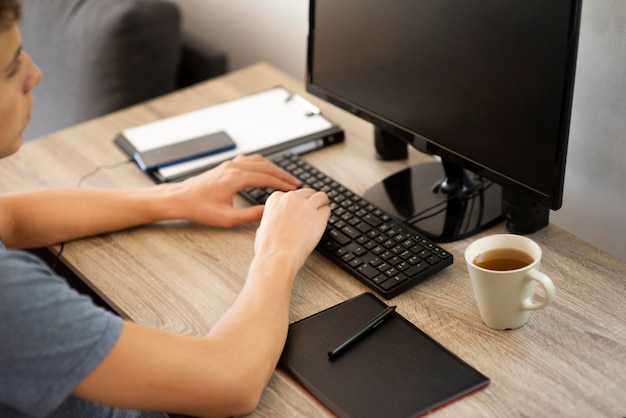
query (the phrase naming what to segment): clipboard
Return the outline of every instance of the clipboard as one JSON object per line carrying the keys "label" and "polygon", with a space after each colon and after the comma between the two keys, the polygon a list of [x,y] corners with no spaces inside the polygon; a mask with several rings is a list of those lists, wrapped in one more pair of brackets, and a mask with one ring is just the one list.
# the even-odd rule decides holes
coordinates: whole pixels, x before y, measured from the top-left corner
{"label": "clipboard", "polygon": [[300,154],[344,141],[344,133],[342,129],[323,115],[319,109],[300,96],[293,94],[280,85],[270,89],[180,115],[164,119],[122,131],[113,141],[131,158],[136,154],[169,146],[181,142],[219,132],[225,132],[235,143],[235,147],[221,152],[146,171],[157,183],[178,181],[207,170],[226,160],[241,154],[258,154],[267,155],[287,151]]}
{"label": "clipboard", "polygon": [[340,417],[413,417],[423,415],[448,403],[486,387],[490,383],[489,379],[441,345],[396,312],[389,316],[384,323],[336,359],[329,358],[328,351],[388,306],[370,293],[364,293],[290,325],[286,344],[278,365],[283,369],[319,400]]}

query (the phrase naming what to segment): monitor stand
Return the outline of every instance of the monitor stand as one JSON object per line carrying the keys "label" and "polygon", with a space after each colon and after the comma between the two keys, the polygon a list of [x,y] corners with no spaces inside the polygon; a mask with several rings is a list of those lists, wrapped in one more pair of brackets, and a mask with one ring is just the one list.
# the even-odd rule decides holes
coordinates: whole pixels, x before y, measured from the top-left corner
{"label": "monitor stand", "polygon": [[[369,201],[396,217],[411,225],[436,242],[450,242],[465,238],[487,229],[503,220],[502,211],[502,188],[496,184],[445,160],[438,162],[422,163],[399,172],[385,179],[368,190],[364,195]],[[374,139],[377,157],[384,160],[407,159],[407,143],[386,130],[375,128]]]}
{"label": "monitor stand", "polygon": [[437,242],[449,242],[463,239],[482,231],[502,221],[502,190],[500,186],[478,176],[451,163],[444,161],[443,163],[433,162],[418,164],[395,174],[375,185],[364,194],[365,198],[390,214],[404,221],[423,233],[429,238]]}

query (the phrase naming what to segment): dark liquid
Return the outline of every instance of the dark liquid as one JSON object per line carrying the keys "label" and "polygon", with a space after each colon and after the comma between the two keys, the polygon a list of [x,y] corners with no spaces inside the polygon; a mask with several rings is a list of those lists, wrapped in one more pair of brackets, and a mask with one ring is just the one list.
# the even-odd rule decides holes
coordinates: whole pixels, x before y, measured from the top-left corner
{"label": "dark liquid", "polygon": [[523,268],[533,263],[533,258],[528,254],[520,250],[507,248],[503,248],[501,249],[495,249],[487,251],[477,256],[473,261],[474,264],[485,269],[500,271],[508,271]]}

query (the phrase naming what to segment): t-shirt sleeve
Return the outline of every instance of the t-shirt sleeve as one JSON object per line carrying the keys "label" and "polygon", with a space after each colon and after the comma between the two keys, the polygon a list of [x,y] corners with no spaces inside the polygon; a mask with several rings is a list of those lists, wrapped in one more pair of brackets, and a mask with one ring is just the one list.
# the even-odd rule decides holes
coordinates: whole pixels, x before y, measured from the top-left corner
{"label": "t-shirt sleeve", "polygon": [[45,263],[29,253],[20,251],[7,251],[0,247],[0,389],[0,404],[30,416],[46,416],[56,409],[70,394],[74,387],[96,367],[108,354],[119,337],[122,327],[122,319],[107,311],[94,305],[88,297],[79,294],[69,287],[65,280],[55,275]]}

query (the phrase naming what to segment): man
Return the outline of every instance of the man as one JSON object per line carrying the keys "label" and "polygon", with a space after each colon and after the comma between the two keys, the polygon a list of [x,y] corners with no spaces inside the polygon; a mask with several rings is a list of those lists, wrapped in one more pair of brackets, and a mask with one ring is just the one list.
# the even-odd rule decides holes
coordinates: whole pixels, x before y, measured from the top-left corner
{"label": "man", "polygon": [[[308,189],[296,190],[300,183],[290,175],[259,156],[239,157],[197,177],[175,184],[160,185],[140,190],[94,190],[84,189],[44,190],[0,195],[0,416],[100,417],[168,416],[160,411],[202,416],[225,416],[245,414],[254,409],[276,365],[285,341],[288,325],[290,296],[294,277],[321,237],[330,213],[327,195]],[[183,219],[214,226],[229,226],[261,220],[254,243],[255,253],[244,285],[235,303],[204,338],[178,335],[142,326],[122,319],[93,305],[89,299],[74,292],[42,262],[28,253],[15,249],[38,247],[86,236],[122,229],[166,219]],[[13,154],[20,147],[32,104],[31,90],[41,81],[41,73],[21,47],[21,40],[17,22],[20,11],[18,0],[0,0],[0,158]],[[238,190],[253,186],[265,186],[285,191],[274,193],[264,207],[234,208],[231,201]]]}

